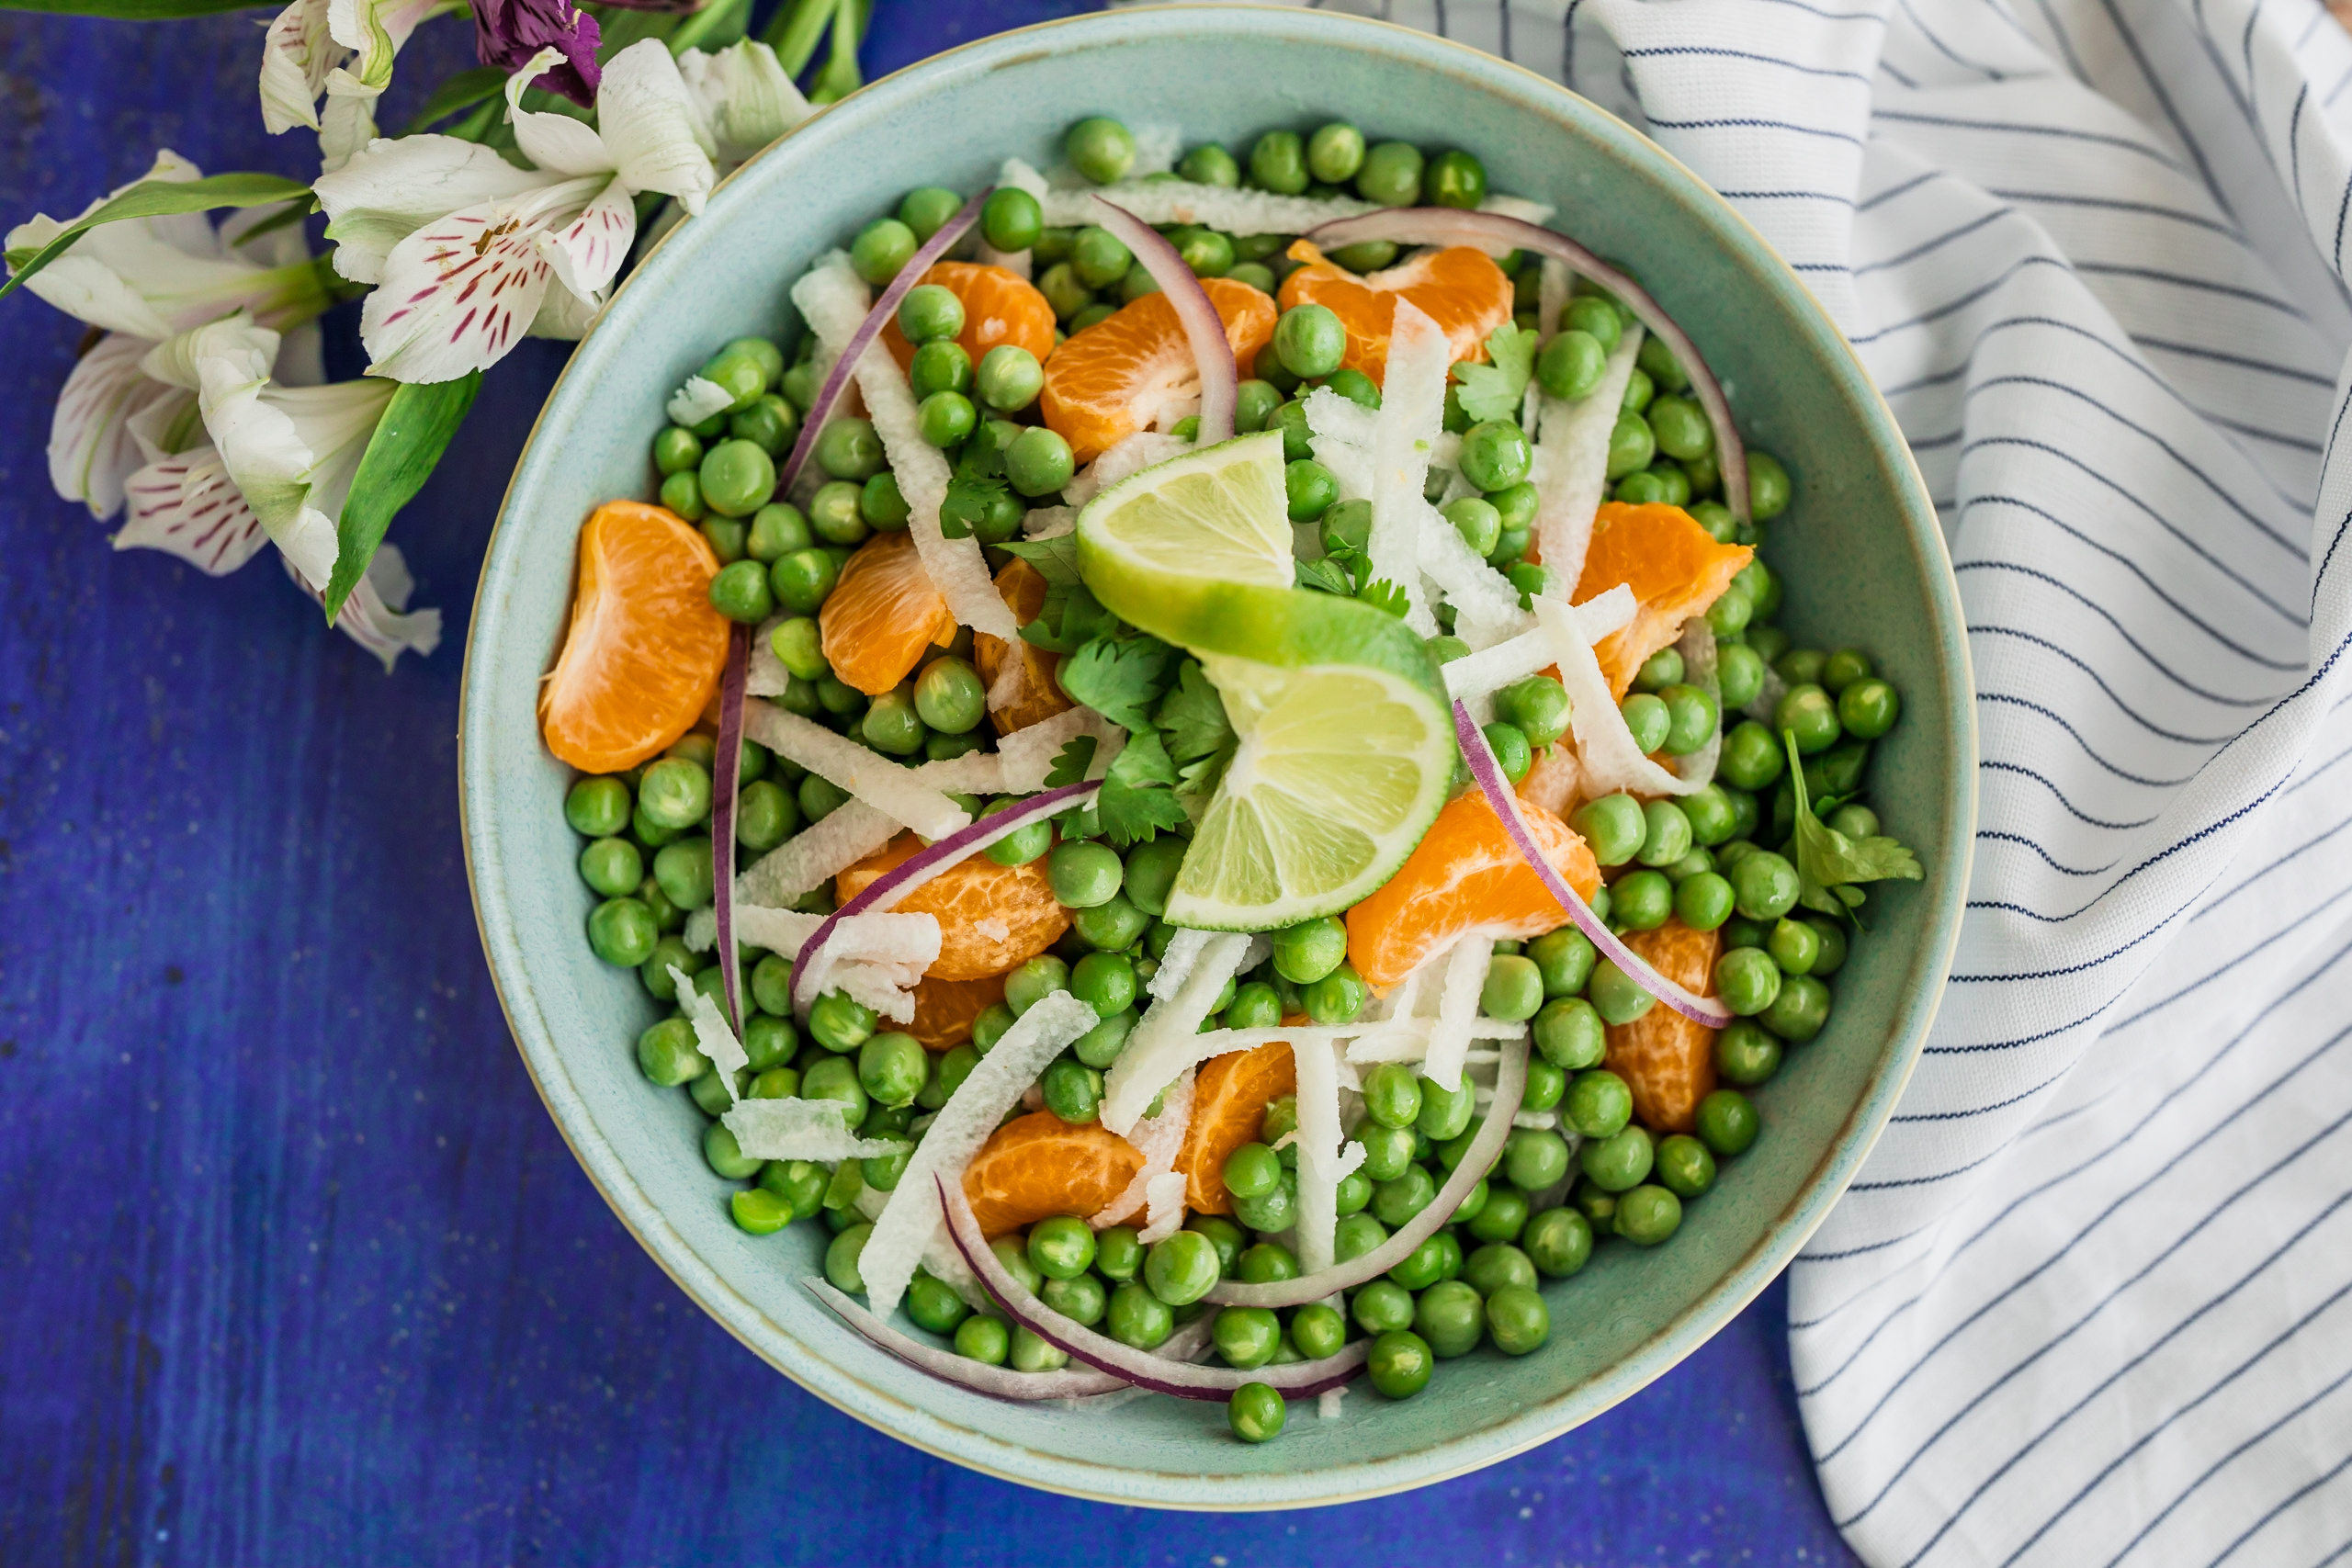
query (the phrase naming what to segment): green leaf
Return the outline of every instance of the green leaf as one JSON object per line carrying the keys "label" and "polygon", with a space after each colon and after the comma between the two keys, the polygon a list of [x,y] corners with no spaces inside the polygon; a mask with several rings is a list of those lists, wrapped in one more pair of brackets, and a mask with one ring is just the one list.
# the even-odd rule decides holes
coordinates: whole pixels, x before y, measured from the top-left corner
{"label": "green leaf", "polygon": [[1188,762],[1209,756],[1236,739],[1221,698],[1196,660],[1187,659],[1180,664],[1176,681],[1155,715],[1155,725],[1165,733],[1169,753],[1178,761]]}
{"label": "green leaf", "polygon": [[394,514],[413,497],[429,477],[473,402],[482,378],[477,370],[458,380],[398,386],[365,451],[337,523],[338,551],[324,603],[331,622],[364,575]]}
{"label": "green leaf", "polygon": [[1061,667],[1058,679],[1067,694],[1137,736],[1149,731],[1149,711],[1166,691],[1174,650],[1159,639],[1139,634],[1099,636],[1088,641]]}
{"label": "green leaf", "polygon": [[1185,764],[1180,770],[1178,791],[1181,797],[1194,801],[1204,807],[1216,788],[1238,751],[1238,743],[1228,743],[1211,755]]}
{"label": "green leaf", "polygon": [[1312,560],[1302,560],[1296,563],[1297,586],[1343,597],[1351,597],[1355,591],[1351,579],[1332,558]]}
{"label": "green leaf", "polygon": [[1098,747],[1097,738],[1090,735],[1075,737],[1060,750],[1045,780],[1045,788],[1056,788],[1083,782]]}
{"label": "green leaf", "polygon": [[1094,639],[1114,634],[1121,623],[1080,583],[1073,583],[1050,587],[1037,617],[1020,628],[1023,640],[1048,651],[1072,654]]}
{"label": "green leaf", "polygon": [[666,39],[673,57],[690,48],[699,48],[712,53],[741,39],[746,32],[751,12],[750,0],[711,0],[699,10],[690,14]]}
{"label": "green leaf", "polygon": [[84,16],[120,20],[165,20],[209,16],[232,11],[255,8],[254,0],[0,0],[0,9],[58,15]]}
{"label": "green leaf", "polygon": [[1040,574],[1050,587],[1070,586],[1080,582],[1074,536],[1066,534],[1050,539],[1006,541],[996,547],[1027,561]]}
{"label": "green leaf", "polygon": [[5,258],[13,275],[0,288],[2,299],[67,251],[86,231],[100,224],[132,219],[177,215],[222,208],[244,208],[311,197],[310,187],[300,182],[259,173],[230,173],[190,181],[143,180],[88,215],[70,224],[39,250],[11,250]]}
{"label": "green leaf", "polygon": [[833,12],[831,39],[827,60],[807,96],[812,104],[821,106],[846,96],[864,84],[857,57],[867,17],[866,0],[839,0]]}
{"label": "green leaf", "polygon": [[[291,200],[278,210],[249,226],[238,234],[237,241],[240,245],[281,228],[301,221],[318,209],[315,198]],[[340,278],[331,274],[331,267],[328,275],[322,275],[322,279],[330,288]]]}
{"label": "green leaf", "polygon": [[1409,600],[1405,590],[1394,582],[1381,578],[1366,583],[1354,595],[1358,600],[1402,619],[1409,610]]}
{"label": "green leaf", "polygon": [[1893,838],[1876,835],[1855,840],[1822,823],[1812,809],[1792,731],[1783,730],[1794,802],[1792,847],[1800,881],[1800,899],[1809,908],[1834,914],[1849,914],[1864,901],[1865,894],[1852,884],[1885,879],[1920,880],[1924,873],[1913,852]]}
{"label": "green leaf", "polygon": [[1475,421],[1517,419],[1532,371],[1538,334],[1507,323],[1492,333],[1487,342],[1491,362],[1485,365],[1464,361],[1453,367],[1453,377],[1459,385],[1458,400],[1464,412]]}
{"label": "green leaf", "polygon": [[418,133],[443,119],[497,97],[505,85],[506,73],[496,68],[483,66],[462,71],[438,85],[402,130],[403,135]]}
{"label": "green leaf", "polygon": [[1189,818],[1170,787],[1176,782],[1177,774],[1157,732],[1146,728],[1134,734],[1108,768],[1096,805],[1103,834],[1116,849],[1151,840],[1159,830],[1182,828]]}
{"label": "green leaf", "polygon": [[837,0],[796,0],[778,9],[766,32],[765,40],[771,44],[786,74],[796,79],[805,71],[831,20]]}

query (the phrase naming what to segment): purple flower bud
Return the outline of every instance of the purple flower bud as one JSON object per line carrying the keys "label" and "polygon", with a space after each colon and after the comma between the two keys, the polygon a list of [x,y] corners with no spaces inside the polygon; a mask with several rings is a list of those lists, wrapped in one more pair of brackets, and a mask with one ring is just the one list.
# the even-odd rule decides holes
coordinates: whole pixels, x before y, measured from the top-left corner
{"label": "purple flower bud", "polygon": [[478,57],[482,64],[511,73],[526,65],[541,49],[553,47],[564,53],[564,62],[538,76],[532,85],[563,96],[582,106],[592,107],[601,73],[595,56],[600,32],[595,19],[565,0],[474,0],[473,11],[477,26]]}

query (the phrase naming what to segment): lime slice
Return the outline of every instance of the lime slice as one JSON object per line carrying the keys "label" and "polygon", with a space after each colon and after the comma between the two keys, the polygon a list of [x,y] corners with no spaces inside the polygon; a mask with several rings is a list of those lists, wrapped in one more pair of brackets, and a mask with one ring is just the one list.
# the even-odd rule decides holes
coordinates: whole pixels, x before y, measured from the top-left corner
{"label": "lime slice", "polygon": [[1453,724],[1430,654],[1403,623],[1371,606],[1312,592],[1228,585],[1215,595],[1223,647],[1190,644],[1222,696],[1239,742],[1235,756],[1200,823],[1170,897],[1165,919],[1174,925],[1212,930],[1264,931],[1344,910],[1385,883],[1416,846],[1446,800],[1457,753]]}
{"label": "lime slice", "polygon": [[1080,569],[1089,587],[1104,605],[1132,624],[1166,640],[1187,643],[1186,629],[1197,629],[1201,593],[1226,585],[1243,584],[1286,589],[1294,582],[1293,531],[1288,517],[1282,434],[1269,430],[1243,436],[1148,468],[1102,491],[1081,509],[1076,525]]}

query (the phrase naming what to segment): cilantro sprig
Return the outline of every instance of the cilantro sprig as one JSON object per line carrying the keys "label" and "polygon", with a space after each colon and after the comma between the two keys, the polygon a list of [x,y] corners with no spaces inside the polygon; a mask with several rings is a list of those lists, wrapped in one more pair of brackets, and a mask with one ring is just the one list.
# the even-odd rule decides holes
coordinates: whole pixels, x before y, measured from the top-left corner
{"label": "cilantro sprig", "polygon": [[1517,419],[1533,368],[1538,338],[1536,332],[1507,323],[1496,329],[1486,341],[1490,363],[1459,362],[1453,367],[1452,374],[1459,389],[1457,395],[1462,409],[1475,422]]}
{"label": "cilantro sprig", "polygon": [[1821,822],[1810,805],[1802,762],[1792,731],[1783,730],[1794,801],[1793,856],[1800,881],[1800,902],[1809,908],[1849,919],[1866,897],[1858,884],[1884,879],[1921,880],[1924,873],[1913,852],[1894,839],[1878,834],[1855,840]]}

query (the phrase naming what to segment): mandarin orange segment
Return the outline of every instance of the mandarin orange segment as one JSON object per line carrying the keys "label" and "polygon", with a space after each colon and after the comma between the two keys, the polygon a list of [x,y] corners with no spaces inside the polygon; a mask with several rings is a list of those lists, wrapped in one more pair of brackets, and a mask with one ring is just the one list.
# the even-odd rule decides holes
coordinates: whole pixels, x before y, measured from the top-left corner
{"label": "mandarin orange segment", "polygon": [[[964,348],[975,368],[989,349],[1005,343],[1027,350],[1042,363],[1053,350],[1056,321],[1050,303],[1026,280],[1004,267],[946,260],[930,267],[920,282],[947,288],[964,306],[965,325],[956,341]],[[903,372],[911,367],[915,349],[903,336],[894,316],[883,328],[880,338]]]}
{"label": "mandarin orange segment", "polygon": [[[990,711],[989,719],[1000,735],[1010,734],[1074,706],[1058,684],[1057,673],[1063,657],[1023,641],[1018,644],[1022,662],[1008,701]],[[1043,577],[1026,561],[1016,557],[994,579],[999,592],[1018,624],[1026,625],[1041,613],[1048,586]],[[1005,640],[979,632],[974,637],[974,660],[981,680],[992,694],[1008,649]]]}
{"label": "mandarin orange segment", "polygon": [[1209,1059],[1196,1074],[1193,1111],[1174,1168],[1187,1176],[1186,1207],[1195,1213],[1230,1214],[1233,1204],[1222,1176],[1223,1164],[1237,1147],[1258,1138],[1268,1102],[1296,1091],[1296,1073],[1291,1046],[1276,1041],[1245,1052],[1233,1052]]}
{"label": "mandarin orange segment", "polygon": [[1003,998],[1004,976],[1001,974],[966,980],[953,980],[926,976],[913,988],[914,1015],[906,1031],[928,1050],[943,1052],[969,1039],[975,1020],[984,1010]]}
{"label": "mandarin orange segment", "polygon": [[[1716,1085],[1713,1055],[1716,1032],[1691,1021],[1659,1002],[1631,1024],[1608,1027],[1606,1066],[1625,1080],[1631,1089],[1635,1117],[1655,1131],[1688,1133],[1694,1127],[1697,1105]],[[1694,931],[1674,918],[1654,931],[1627,933],[1626,942],[1665,977],[1701,996],[1713,996],[1713,973],[1721,944],[1718,931]]]}
{"label": "mandarin orange segment", "polygon": [[1706,611],[1754,556],[1752,547],[1717,543],[1683,508],[1661,503],[1635,505],[1611,502],[1600,504],[1572,603],[1582,604],[1623,583],[1630,586],[1638,604],[1633,621],[1595,646],[1596,654],[1616,696],[1623,697],[1644,661],[1678,639],[1686,620]]}
{"label": "mandarin orange segment", "polygon": [[1144,1165],[1144,1157],[1130,1143],[1095,1123],[1073,1125],[1043,1110],[1009,1122],[993,1133],[965,1171],[964,1189],[983,1235],[991,1238],[1058,1214],[1088,1218],[1115,1200]]}
{"label": "mandarin orange segment", "polygon": [[538,714],[546,744],[556,757],[592,774],[621,772],[654,756],[689,730],[716,694],[729,648],[729,623],[709,604],[707,590],[719,567],[712,547],[695,529],[662,507],[618,500],[597,508],[581,532],[576,591],[563,649],[539,691]]}
{"label": "mandarin orange segment", "polygon": [[[1351,908],[1345,917],[1350,961],[1367,983],[1383,991],[1475,927],[1500,938],[1529,939],[1558,927],[1568,916],[1515,846],[1482,792],[1473,789],[1447,805],[1416,849],[1388,883]],[[1582,837],[1547,809],[1522,801],[1521,813],[1548,862],[1580,896],[1589,899],[1600,886],[1599,867]]]}
{"label": "mandarin orange segment", "polygon": [[[1153,426],[1165,413],[1198,394],[1198,372],[1185,333],[1168,297],[1156,291],[1125,306],[1103,321],[1069,337],[1046,363],[1046,380],[1039,405],[1046,423],[1070,444],[1076,463],[1084,464],[1128,435]],[[1201,280],[1225,325],[1227,339],[1243,375],[1272,334],[1278,314],[1274,302],[1256,288],[1227,278]]]}
{"label": "mandarin orange segment", "polygon": [[911,673],[931,648],[953,641],[957,623],[923,568],[910,531],[875,534],[852,555],[819,613],[821,651],[840,681],[873,697],[888,692]]}
{"label": "mandarin orange segment", "polygon": [[1289,257],[1306,264],[1283,280],[1279,299],[1284,310],[1303,303],[1321,304],[1336,313],[1347,333],[1343,364],[1382,383],[1397,298],[1408,299],[1446,333],[1454,362],[1486,360],[1487,336],[1512,318],[1513,284],[1490,257],[1473,248],[1453,247],[1425,253],[1396,267],[1359,276],[1326,260],[1318,248],[1303,239],[1291,245]]}
{"label": "mandarin orange segment", "polygon": [[[1047,948],[1069,927],[1069,914],[1053,896],[1043,858],[1018,867],[1003,867],[981,853],[963,860],[898,901],[897,911],[934,915],[942,929],[940,957],[926,971],[927,977],[965,982],[1000,975]],[[880,875],[916,853],[922,847],[914,833],[901,833],[882,850],[840,873],[835,881],[837,900],[845,902]]]}

